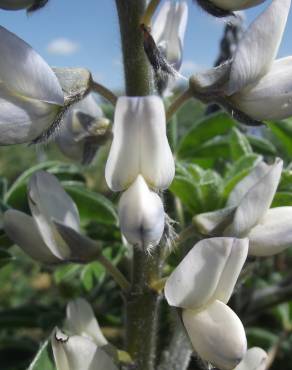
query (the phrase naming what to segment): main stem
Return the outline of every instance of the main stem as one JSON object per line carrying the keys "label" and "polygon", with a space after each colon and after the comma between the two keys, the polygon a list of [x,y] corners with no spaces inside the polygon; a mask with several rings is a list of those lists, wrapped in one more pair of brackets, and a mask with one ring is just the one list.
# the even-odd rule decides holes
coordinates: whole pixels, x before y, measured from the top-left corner
{"label": "main stem", "polygon": [[[155,370],[157,328],[157,320],[159,308],[160,296],[150,288],[151,282],[160,277],[160,253],[158,250],[149,257],[144,252],[134,248],[132,271],[131,291],[126,298],[126,341],[127,349],[135,362],[137,370]],[[140,29],[140,22],[145,11],[146,7],[146,0],[115,0],[118,12],[120,27],[123,57],[126,92],[127,96],[145,96],[151,94],[151,90],[153,83],[148,63],[143,48],[143,44],[142,33]]]}

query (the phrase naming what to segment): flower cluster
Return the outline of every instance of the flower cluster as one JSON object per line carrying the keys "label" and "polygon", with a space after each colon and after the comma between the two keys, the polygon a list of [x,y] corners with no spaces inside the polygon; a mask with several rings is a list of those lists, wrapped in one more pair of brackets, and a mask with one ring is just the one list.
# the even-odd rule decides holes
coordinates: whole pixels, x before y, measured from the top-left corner
{"label": "flower cluster", "polygon": [[163,204],[159,196],[155,191],[167,189],[174,177],[175,167],[171,151],[166,134],[165,110],[162,100],[156,96],[149,96],[145,97],[119,97],[116,107],[113,130],[113,140],[106,166],[105,176],[109,188],[114,191],[123,191],[119,205],[119,215],[121,230],[128,242],[146,250],[158,244],[163,234],[165,223],[165,216]]}

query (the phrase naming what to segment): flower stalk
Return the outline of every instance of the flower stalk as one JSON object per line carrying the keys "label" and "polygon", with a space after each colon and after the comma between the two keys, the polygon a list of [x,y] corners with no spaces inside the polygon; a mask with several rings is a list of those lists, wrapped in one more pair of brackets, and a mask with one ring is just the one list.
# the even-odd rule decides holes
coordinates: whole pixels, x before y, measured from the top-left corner
{"label": "flower stalk", "polygon": [[[144,251],[134,248],[132,265],[131,289],[126,298],[126,342],[127,350],[135,362],[137,370],[155,370],[157,328],[158,324],[158,314],[160,302],[160,295],[153,291],[150,287],[151,281],[159,279],[161,266],[160,259],[160,251],[156,250],[151,256],[147,257]],[[141,18],[145,14],[146,8],[146,0],[116,0],[116,4],[120,26],[125,78],[126,95],[131,96],[144,96],[151,95],[153,83],[147,59],[143,47],[143,37],[140,27]],[[145,336],[145,328],[147,328],[147,332]]]}

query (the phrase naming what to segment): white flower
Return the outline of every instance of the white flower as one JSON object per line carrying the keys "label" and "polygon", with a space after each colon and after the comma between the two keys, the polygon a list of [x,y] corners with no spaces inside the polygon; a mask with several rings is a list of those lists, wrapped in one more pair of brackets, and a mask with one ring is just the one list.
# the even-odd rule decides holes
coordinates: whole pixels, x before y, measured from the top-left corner
{"label": "white flower", "polygon": [[120,227],[123,234],[130,244],[139,246],[141,248],[146,249],[157,246],[163,234],[165,223],[165,215],[162,202],[159,196],[155,192],[150,191],[143,177],[139,175],[132,185],[122,194],[119,204],[119,211]]}
{"label": "white flower", "polygon": [[209,2],[213,4],[219,8],[224,10],[233,11],[241,10],[256,6],[264,2],[266,0],[206,0],[206,2]]}
{"label": "white flower", "polygon": [[96,253],[96,247],[93,241],[79,233],[80,223],[79,215],[76,205],[63,189],[56,178],[52,175],[43,171],[37,171],[31,178],[28,188],[28,198],[32,217],[16,210],[9,210],[4,213],[4,228],[7,235],[29,255],[34,259],[46,263],[56,263],[65,260],[85,261]]}
{"label": "white flower", "polygon": [[205,98],[211,97],[228,110],[238,119],[243,122],[252,123],[252,120],[258,121],[267,120],[277,120],[284,119],[292,115],[292,56],[275,60],[285,28],[292,0],[274,0],[267,8],[250,26],[239,41],[232,60],[208,71],[195,75],[191,79],[190,84],[194,92],[205,93]]}
{"label": "white flower", "polygon": [[246,354],[242,361],[234,370],[266,370],[267,363],[266,362],[268,357],[266,352],[260,348],[258,347],[254,347],[250,349],[249,349]]}
{"label": "white flower", "polygon": [[80,161],[85,164],[91,162],[98,148],[98,142],[96,138],[104,133],[108,124],[108,120],[103,117],[102,111],[96,102],[92,94],[88,94],[84,99],[74,105],[65,115],[62,126],[58,132],[55,140],[59,148],[64,155],[74,160]]}
{"label": "white flower", "polygon": [[106,166],[105,175],[108,186],[114,191],[122,191],[129,187],[141,173],[148,185],[156,189],[167,189],[173,179],[175,171],[175,166],[171,151],[166,134],[166,122],[164,105],[162,100],[157,96],[147,96],[145,97],[119,97],[116,107],[113,130],[113,140]]}
{"label": "white flower", "polygon": [[174,1],[166,1],[162,6],[152,26],[152,34],[156,44],[166,58],[169,63],[177,71],[181,68],[184,38],[187,22],[188,14],[188,6],[186,1],[172,2]]}
{"label": "white flower", "polygon": [[22,40],[4,28],[0,26],[0,52],[1,56],[0,61],[0,144],[4,145],[28,142],[32,141],[37,137],[51,125],[64,103],[64,99],[62,90],[57,78],[52,70],[40,56],[27,44]]}
{"label": "white flower", "polygon": [[231,370],[241,361],[245,354],[247,346],[245,332],[241,321],[231,309],[226,305],[231,296],[238,277],[247,256],[248,248],[248,239],[222,238],[204,239],[197,243],[168,278],[165,287],[165,295],[169,305],[183,308],[182,316],[184,324],[194,348],[202,358],[223,370]]}
{"label": "white flower", "polygon": [[57,329],[53,333],[51,340],[54,358],[56,363],[57,370],[117,370],[117,368],[107,353],[98,347],[91,339],[77,335],[69,336]]}
{"label": "white flower", "polygon": [[53,353],[58,370],[118,370],[111,357],[101,348],[109,343],[103,335],[90,304],[85,300],[80,298],[68,303],[66,311],[65,329],[71,334],[67,335],[56,329],[53,334],[52,341]]}
{"label": "white flower", "polygon": [[263,162],[259,163],[251,172],[251,173],[238,183],[230,194],[227,203],[226,208],[220,210],[199,215],[194,218],[194,222],[199,228],[202,233],[209,235],[220,234],[225,236],[246,237],[250,240],[249,254],[256,256],[269,256],[279,253],[288,247],[292,245],[292,207],[280,207],[269,209],[277,189],[278,184],[280,180],[283,163],[279,158],[274,164],[269,166]]}
{"label": "white flower", "polygon": [[291,0],[274,0],[271,4],[255,21],[249,28],[243,36],[238,45],[231,68],[230,75],[230,79],[227,86],[227,91],[236,107],[253,118],[260,120],[271,119],[282,119],[292,115],[292,58],[286,58],[274,61],[278,51],[285,27],[290,8]]}
{"label": "white flower", "polygon": [[94,341],[96,345],[100,347],[105,345],[108,343],[102,332],[93,312],[92,308],[88,302],[85,299],[79,298],[77,300],[71,301],[67,304],[65,326],[66,330],[70,332],[70,334],[83,336],[89,338]]}

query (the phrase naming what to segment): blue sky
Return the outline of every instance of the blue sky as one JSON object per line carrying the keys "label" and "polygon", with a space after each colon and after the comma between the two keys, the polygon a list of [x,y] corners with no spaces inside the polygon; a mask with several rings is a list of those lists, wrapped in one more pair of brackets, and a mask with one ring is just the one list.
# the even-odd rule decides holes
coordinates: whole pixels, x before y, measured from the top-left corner
{"label": "blue sky", "polygon": [[[0,10],[0,24],[21,37],[40,53],[49,64],[55,66],[81,66],[90,69],[97,80],[111,88],[122,88],[123,84],[119,38],[119,32],[114,0],[50,0],[48,5],[44,9],[29,16],[23,11],[11,12]],[[183,73],[188,74],[195,69],[211,66],[218,53],[218,43],[222,34],[224,21],[215,19],[202,11],[189,0],[189,18],[185,41]],[[290,16],[280,51],[280,56],[292,55],[292,44],[288,38],[292,33],[292,16]],[[248,24],[269,2],[268,0],[264,6],[259,6],[246,12],[246,23]],[[59,52],[60,47],[64,52]]]}

